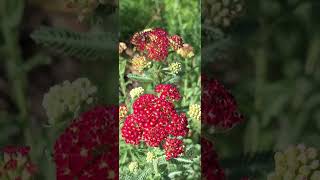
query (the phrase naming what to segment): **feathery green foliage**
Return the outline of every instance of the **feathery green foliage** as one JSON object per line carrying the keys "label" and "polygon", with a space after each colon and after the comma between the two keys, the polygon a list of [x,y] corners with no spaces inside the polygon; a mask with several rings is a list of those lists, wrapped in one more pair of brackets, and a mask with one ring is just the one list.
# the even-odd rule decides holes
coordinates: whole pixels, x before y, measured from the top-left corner
{"label": "feathery green foliage", "polygon": [[106,58],[114,52],[115,47],[115,39],[110,38],[114,36],[109,32],[75,32],[60,28],[42,27],[35,31],[31,35],[32,39],[37,43],[43,46],[51,49],[56,52],[69,56],[74,57],[81,59],[87,60],[102,59]]}

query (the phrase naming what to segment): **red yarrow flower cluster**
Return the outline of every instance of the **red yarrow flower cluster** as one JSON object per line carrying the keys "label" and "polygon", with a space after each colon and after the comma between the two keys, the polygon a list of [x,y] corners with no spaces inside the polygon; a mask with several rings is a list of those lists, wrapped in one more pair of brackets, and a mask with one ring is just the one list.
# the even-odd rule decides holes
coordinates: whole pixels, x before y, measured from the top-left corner
{"label": "red yarrow flower cluster", "polygon": [[237,105],[235,99],[230,92],[225,89],[224,86],[214,79],[212,80],[204,77],[202,80],[202,103],[201,101],[202,117],[203,121],[202,122],[208,125],[212,125],[216,128],[226,129],[230,129],[243,120],[243,116],[239,113]]}
{"label": "red yarrow flower cluster", "polygon": [[203,179],[208,180],[225,180],[226,178],[224,170],[221,167],[218,161],[218,157],[216,152],[215,151],[213,143],[207,140],[208,139],[201,138],[201,167],[202,165],[201,171]]}
{"label": "red yarrow flower cluster", "polygon": [[54,147],[54,160],[56,164],[56,168],[57,180],[68,180],[72,179],[87,180],[95,180],[118,179],[118,160],[117,158],[119,154],[118,149],[118,122],[119,112],[117,107],[103,107],[101,106],[84,113],[72,122],[60,136],[56,141]]}
{"label": "red yarrow flower cluster", "polygon": [[156,86],[155,91],[156,92],[160,94],[160,98],[165,99],[172,101],[179,101],[181,98],[181,96],[179,92],[175,86],[168,84],[161,84]]}
{"label": "red yarrow flower cluster", "polygon": [[168,138],[167,138],[163,146],[163,147],[165,151],[166,159],[169,159],[177,157],[184,152],[184,148],[183,141],[179,139],[173,138],[174,139]]}
{"label": "red yarrow flower cluster", "polygon": [[29,157],[29,155],[30,147],[24,146],[18,147],[20,146],[7,146],[2,149],[3,157],[3,158],[4,159],[0,160],[0,179],[10,178],[11,179],[17,180],[24,179],[28,180],[33,178],[37,171],[37,169],[36,165],[32,163]]}
{"label": "red yarrow flower cluster", "polygon": [[[157,93],[159,93],[158,96],[151,94],[146,94],[139,97],[133,104],[133,113],[127,117],[121,130],[122,136],[126,142],[130,144],[137,145],[143,140],[148,146],[155,147],[159,147],[163,143],[163,147],[166,152],[167,156],[167,160],[178,157],[183,151],[183,143],[172,143],[177,140],[171,140],[170,138],[174,139],[178,137],[185,137],[188,133],[188,129],[187,127],[188,123],[185,113],[178,114],[174,106],[173,101],[179,100],[181,98],[179,93],[176,87],[172,85],[168,84],[160,84],[155,87]],[[168,141],[165,144],[164,141]]]}
{"label": "red yarrow flower cluster", "polygon": [[147,57],[152,60],[158,61],[162,61],[166,59],[168,55],[169,51],[170,46],[171,47],[175,50],[176,50],[182,47],[183,42],[181,37],[177,35],[170,37],[167,32],[163,29],[159,28],[154,28],[156,29],[150,29],[140,32],[135,33],[131,39],[131,43],[136,46],[139,51],[144,52],[145,52]]}

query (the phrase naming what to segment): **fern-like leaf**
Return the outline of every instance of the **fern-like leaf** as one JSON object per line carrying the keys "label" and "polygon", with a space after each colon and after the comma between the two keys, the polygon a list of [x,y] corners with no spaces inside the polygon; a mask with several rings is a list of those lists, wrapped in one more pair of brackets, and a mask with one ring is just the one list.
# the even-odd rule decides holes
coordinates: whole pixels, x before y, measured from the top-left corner
{"label": "fern-like leaf", "polygon": [[112,33],[100,32],[93,32],[83,33],[70,31],[65,29],[45,27],[41,27],[41,28],[35,31],[31,34],[31,38],[37,43],[43,46],[51,49],[56,52],[69,56],[81,59],[89,60],[94,59],[105,59],[111,55],[115,55],[117,48],[115,39],[112,39],[113,35]]}

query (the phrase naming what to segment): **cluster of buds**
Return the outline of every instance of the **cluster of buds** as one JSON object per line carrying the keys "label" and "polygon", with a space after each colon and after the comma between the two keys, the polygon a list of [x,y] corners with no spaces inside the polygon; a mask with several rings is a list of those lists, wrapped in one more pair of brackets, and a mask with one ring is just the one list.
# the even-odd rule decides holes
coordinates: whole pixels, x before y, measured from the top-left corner
{"label": "cluster of buds", "polygon": [[134,56],[134,57],[131,62],[132,63],[132,67],[139,72],[140,72],[146,68],[150,67],[151,66],[151,62],[147,61],[146,57],[145,56],[138,55]]}
{"label": "cluster of buds", "polygon": [[144,93],[144,89],[141,87],[136,87],[138,88],[133,88],[129,93],[131,98],[133,99],[137,97],[138,97]]}
{"label": "cluster of buds", "polygon": [[226,179],[224,171],[220,166],[218,161],[218,157],[213,145],[213,143],[203,138],[201,138],[201,152],[202,172],[202,176],[204,180],[224,180]]}
{"label": "cluster of buds", "polygon": [[205,0],[203,4],[203,7],[205,16],[204,23],[207,25],[213,25],[219,27],[227,27],[231,25],[232,21],[236,18],[240,16],[243,10],[243,0]]}
{"label": "cluster of buds", "polygon": [[163,147],[166,153],[166,158],[167,160],[178,157],[183,151],[183,145],[178,138],[186,136],[188,132],[188,128],[187,127],[188,123],[185,113],[178,114],[174,106],[173,101],[177,101],[181,99],[181,97],[176,87],[169,84],[160,84],[155,87],[155,91],[158,93],[158,96],[151,94],[145,94],[140,96],[133,104],[133,114],[128,115],[121,130],[122,136],[127,143],[137,145],[143,140],[148,146],[155,147],[159,147],[163,143],[164,143]]}
{"label": "cluster of buds", "polygon": [[119,108],[119,118],[120,122],[122,119],[123,121],[126,116],[127,116],[128,112],[128,107],[127,109],[126,105],[120,105]]}
{"label": "cluster of buds", "polygon": [[177,50],[177,55],[178,53],[181,57],[186,58],[190,58],[194,56],[194,51],[192,46],[188,44],[183,44],[183,46]]}
{"label": "cluster of buds", "polygon": [[136,47],[138,51],[143,52],[146,57],[151,60],[160,61],[164,61],[168,56],[170,48],[174,51],[175,51],[182,56],[186,58],[192,56],[193,52],[193,48],[189,45],[183,43],[183,41],[181,37],[177,35],[169,36],[169,35],[164,29],[158,28],[154,28],[156,29],[147,29],[143,31],[135,33],[131,39],[131,43]]}
{"label": "cluster of buds", "polygon": [[29,147],[24,147],[8,146],[2,149],[3,155],[3,159],[0,160],[0,179],[25,180],[31,180],[37,171],[37,167],[31,162],[29,156],[28,156],[30,149]]}
{"label": "cluster of buds", "polygon": [[181,63],[177,62],[176,62],[169,64],[169,68],[168,66],[169,71],[173,74],[177,74],[181,71],[182,67],[181,69]]}
{"label": "cluster of buds", "polygon": [[237,103],[231,93],[224,88],[224,86],[214,79],[212,80],[204,77],[202,80],[202,88],[203,88],[201,101],[202,115],[203,123],[210,126],[210,125],[217,129],[227,130],[233,127],[237,124],[243,120],[243,117],[238,111]]}
{"label": "cluster of buds", "polygon": [[56,85],[50,88],[48,93],[44,94],[43,102],[42,104],[46,111],[50,123],[52,124],[64,115],[71,112],[77,112],[83,103],[87,104],[91,104],[93,101],[93,97],[97,90],[97,88],[91,84],[89,80],[85,78],[80,78],[72,82],[68,81],[64,81],[61,85]]}
{"label": "cluster of buds", "polygon": [[201,131],[201,106],[198,104],[191,104],[189,107],[189,109],[188,114],[192,121],[191,120],[192,125],[197,132],[200,133]]}
{"label": "cluster of buds", "polygon": [[147,161],[148,162],[152,162],[154,160],[155,156],[152,152],[147,152],[146,162]]}
{"label": "cluster of buds", "polygon": [[137,174],[139,166],[139,164],[138,163],[134,161],[135,162],[131,162],[128,166],[129,171],[134,174]]}
{"label": "cluster of buds", "polygon": [[78,118],[73,121],[59,137],[56,141],[54,147],[54,159],[56,167],[57,180],[84,179],[118,179],[118,122],[116,119],[118,118],[118,108],[114,107],[97,107],[84,113]]}
{"label": "cluster of buds", "polygon": [[276,152],[274,157],[275,163],[275,171],[269,174],[268,179],[269,180],[295,179],[298,180],[320,180],[320,164],[318,150],[312,147],[307,147],[301,144],[296,146],[289,146],[286,150],[282,151]]}
{"label": "cluster of buds", "polygon": [[188,113],[190,117],[198,121],[202,120],[201,119],[201,106],[198,104],[193,104],[191,105],[190,105]]}

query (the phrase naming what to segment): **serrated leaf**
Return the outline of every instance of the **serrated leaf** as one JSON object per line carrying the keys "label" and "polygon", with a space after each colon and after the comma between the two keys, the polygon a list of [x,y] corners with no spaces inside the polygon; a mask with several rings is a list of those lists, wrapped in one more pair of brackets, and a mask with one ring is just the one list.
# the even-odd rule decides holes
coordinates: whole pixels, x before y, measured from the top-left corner
{"label": "serrated leaf", "polygon": [[193,163],[193,161],[187,159],[181,158],[176,158],[175,160],[179,161],[177,162],[189,163]]}
{"label": "serrated leaf", "polygon": [[115,40],[111,38],[114,37],[110,32],[91,32],[85,33],[75,32],[60,28],[42,27],[36,30],[31,34],[31,38],[37,43],[43,46],[51,49],[59,53],[64,54],[68,56],[74,57],[86,60],[97,59],[103,59],[107,58],[116,51]]}
{"label": "serrated leaf", "polygon": [[127,77],[132,80],[142,82],[153,82],[153,79],[149,76],[143,75],[129,74],[128,73]]}

